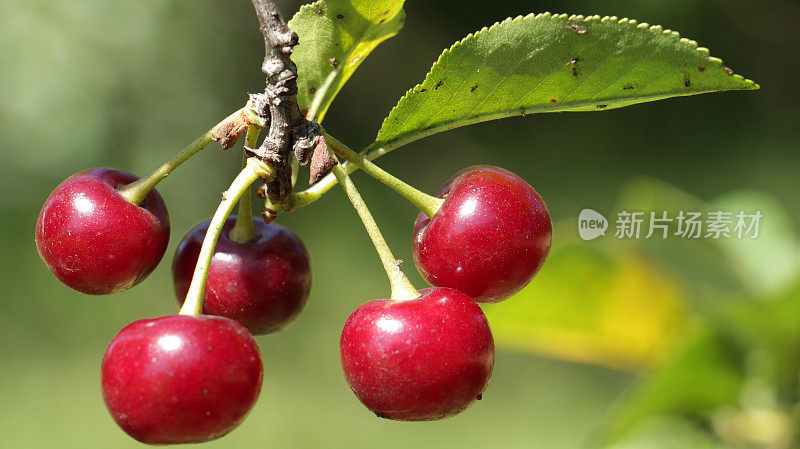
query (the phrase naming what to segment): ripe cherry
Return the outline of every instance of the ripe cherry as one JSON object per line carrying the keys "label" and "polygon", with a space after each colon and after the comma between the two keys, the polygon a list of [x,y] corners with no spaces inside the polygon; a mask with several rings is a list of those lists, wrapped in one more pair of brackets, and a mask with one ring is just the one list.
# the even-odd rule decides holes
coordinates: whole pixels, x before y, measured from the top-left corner
{"label": "ripe cherry", "polygon": [[418,270],[431,285],[458,289],[479,302],[498,302],[510,297],[529,283],[542,266],[549,252],[552,239],[552,225],[547,207],[537,192],[521,178],[501,168],[485,166],[467,168],[453,176],[436,194],[445,201],[432,219],[421,213],[414,224],[413,253]]}
{"label": "ripe cherry", "polygon": [[[302,310],[308,298],[311,285],[311,271],[308,253],[299,238],[290,231],[276,224],[267,224],[260,220],[253,219],[258,238],[250,242],[240,243],[232,240],[229,234],[236,221],[236,217],[229,217],[221,232],[210,267],[203,302],[203,313],[222,316],[233,319],[244,325],[256,336],[276,332],[292,323]],[[180,243],[173,261],[173,279],[175,293],[179,301],[183,302],[188,291],[203,241],[210,222],[206,221],[191,229]]]}
{"label": "ripe cherry", "polygon": [[57,278],[69,287],[86,294],[110,294],[130,288],[144,279],[158,264],[167,248],[170,227],[166,206],[156,190],[151,190],[141,205],[132,204],[115,189],[138,179],[133,175],[109,168],[95,168],[75,174],[56,188],[47,199],[39,215],[36,228],[36,243],[40,256]]}
{"label": "ripe cherry", "polygon": [[138,441],[150,444],[173,444],[206,442],[223,436],[239,425],[250,411],[257,399],[261,389],[263,370],[260,353],[255,341],[245,328],[235,321],[223,317],[175,315],[152,319],[139,320],[123,328],[110,343],[103,359],[101,369],[103,398],[113,418],[124,431]]}
{"label": "ripe cherry", "polygon": [[412,300],[374,300],[361,305],[352,313],[344,326],[340,343],[341,361],[346,380],[360,401],[378,416],[395,420],[417,421],[442,419],[460,413],[481,396],[490,378],[494,362],[494,343],[489,325],[479,306],[462,292],[447,288],[431,288],[420,291],[421,296]]}

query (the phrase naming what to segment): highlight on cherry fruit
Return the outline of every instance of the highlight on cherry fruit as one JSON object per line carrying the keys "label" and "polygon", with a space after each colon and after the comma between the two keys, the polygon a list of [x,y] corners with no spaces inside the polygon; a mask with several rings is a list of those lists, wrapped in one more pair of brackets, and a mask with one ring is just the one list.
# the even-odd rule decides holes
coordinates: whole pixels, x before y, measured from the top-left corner
{"label": "highlight on cherry fruit", "polygon": [[[156,187],[188,160],[215,142],[225,151],[241,145],[242,166],[209,219],[186,232],[172,260],[173,286],[180,307],[176,314],[134,321],[112,338],[102,362],[102,395],[114,421],[131,437],[148,444],[199,443],[223,437],[243,422],[258,398],[265,372],[254,335],[274,334],[301,319],[312,289],[312,258],[298,236],[280,224],[281,216],[314,203],[338,184],[352,204],[374,246],[388,279],[388,295],[367,299],[348,317],[329,317],[344,323],[339,347],[344,382],[369,412],[392,421],[430,421],[454,417],[492,394],[491,375],[507,368],[496,361],[491,324],[482,308],[503,301],[518,301],[515,295],[548,268],[547,257],[556,236],[541,182],[516,176],[519,167],[471,166],[443,180],[439,192],[425,193],[376,165],[377,159],[414,141],[462,126],[520,116],[534,124],[537,114],[567,111],[597,112],[673,97],[734,90],[755,90],[760,86],[736,74],[697,43],[668,30],[626,18],[539,13],[509,18],[472,33],[445,49],[420,84],[411,87],[388,114],[371,145],[354,149],[321,124],[334,98],[371,50],[400,31],[406,19],[402,1],[382,1],[379,8],[364,8],[365,0],[321,0],[305,6],[287,23],[272,0],[254,0],[253,32],[262,32],[265,44],[265,59],[253,55],[252,70],[262,69],[266,84],[263,92],[242,95],[243,104],[147,175],[137,177],[113,168],[92,168],[77,173],[58,186],[46,200],[36,224],[35,241],[42,260],[63,285],[90,295],[108,295],[135,287],[155,269],[166,251],[171,229],[167,207]],[[404,244],[413,249],[415,267],[430,286],[413,285],[393,253],[350,175],[360,169],[419,208],[419,216],[409,218],[409,239]],[[309,166],[310,186],[297,185],[298,173]],[[325,300],[321,292],[307,304]]]}

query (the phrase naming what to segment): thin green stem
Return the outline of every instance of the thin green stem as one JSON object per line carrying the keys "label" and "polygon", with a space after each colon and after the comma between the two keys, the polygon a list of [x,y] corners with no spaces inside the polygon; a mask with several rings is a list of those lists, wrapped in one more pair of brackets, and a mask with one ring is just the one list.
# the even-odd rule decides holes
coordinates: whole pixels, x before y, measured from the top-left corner
{"label": "thin green stem", "polygon": [[429,217],[433,217],[440,208],[444,200],[427,194],[413,187],[396,177],[392,175],[354,151],[334,137],[325,132],[325,137],[328,145],[335,153],[343,157],[356,166],[385,185],[391,188],[404,197]]}
{"label": "thin green stem", "polygon": [[210,266],[216,244],[223,226],[238,200],[254,181],[260,178],[274,178],[275,174],[273,169],[254,157],[250,157],[244,168],[236,177],[227,191],[223,193],[223,198],[209,224],[198,258],[198,262],[195,268],[192,280],[183,305],[179,313],[183,315],[198,315],[202,313],[204,292]]}
{"label": "thin green stem", "polygon": [[332,168],[332,172],[352,203],[377,251],[390,282],[391,292],[391,298],[397,300],[410,300],[419,297],[419,293],[401,270],[400,265],[388,246],[366,204],[351,179],[341,165],[337,164]]}
{"label": "thin green stem", "polygon": [[[253,224],[252,207],[252,198],[251,187],[249,186],[239,199],[236,223],[230,231],[228,235],[231,240],[238,243],[245,243],[252,242],[260,237]],[[261,129],[255,126],[250,125],[247,130],[245,141],[246,148],[256,148],[258,139]],[[246,168],[248,158],[246,150],[243,154],[243,168]]]}
{"label": "thin green stem", "polygon": [[239,114],[242,110],[239,110],[200,136],[165,163],[149,174],[131,183],[121,187],[118,190],[121,195],[133,204],[141,204],[145,199],[151,190],[161,181],[180,165],[213,141],[213,135],[218,126],[226,121],[235,114]]}

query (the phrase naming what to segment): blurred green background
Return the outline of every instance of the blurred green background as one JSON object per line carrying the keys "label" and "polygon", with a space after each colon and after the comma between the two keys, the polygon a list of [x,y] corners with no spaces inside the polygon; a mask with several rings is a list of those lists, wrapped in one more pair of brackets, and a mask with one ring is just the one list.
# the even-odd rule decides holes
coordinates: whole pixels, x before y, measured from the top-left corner
{"label": "blurred green background", "polygon": [[[278,218],[304,240],[312,257],[315,282],[306,311],[292,327],[277,335],[258,338],[265,361],[265,382],[258,405],[239,429],[208,447],[345,448],[580,448],[797,448],[800,311],[798,228],[800,221],[799,83],[800,3],[793,1],[671,1],[589,0],[473,2],[408,2],[406,27],[368,57],[334,102],[325,123],[328,130],[356,149],[369,143],[395,101],[423,77],[442,49],[469,33],[509,16],[546,11],[630,17],[680,31],[762,86],[759,92],[713,94],[668,100],[602,113],[548,114],[481,124],[426,138],[380,160],[380,165],[426,191],[434,191],[449,175],[468,164],[487,163],[509,168],[533,184],[547,201],[556,226],[556,246],[538,278],[514,300],[485,307],[499,344],[494,375],[484,400],[456,418],[434,423],[397,423],[377,419],[359,404],[345,383],[338,363],[338,338],[344,320],[359,303],[389,294],[377,257],[349,203],[337,188],[312,206]],[[171,210],[172,240],[163,264],[136,289],[108,297],[83,296],[60,285],[40,261],[32,239],[37,212],[51,190],[70,174],[91,166],[109,166],[144,175],[263,87],[263,44],[251,3],[202,0],[115,2],[104,0],[0,0],[0,299],[0,446],[11,448],[118,448],[139,446],[115,426],[101,402],[98,367],[107,342],[121,327],[136,319],[176,312],[169,271],[173,249],[187,229],[210,216],[241,161],[237,152],[222,153],[212,145],[158,187]],[[586,206],[612,216],[625,206],[650,211],[710,208],[763,210],[762,237],[751,242],[666,241],[646,244],[607,238],[585,243],[577,239],[575,216]],[[411,261],[412,206],[361,173],[353,176],[399,258]],[[282,1],[287,18],[299,8],[300,2]],[[407,271],[417,285],[424,285],[410,262]]]}

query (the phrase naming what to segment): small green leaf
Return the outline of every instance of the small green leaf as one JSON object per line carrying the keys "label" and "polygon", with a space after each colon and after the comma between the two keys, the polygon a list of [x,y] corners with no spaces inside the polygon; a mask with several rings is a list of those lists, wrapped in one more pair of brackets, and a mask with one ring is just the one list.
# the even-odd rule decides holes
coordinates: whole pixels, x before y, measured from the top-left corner
{"label": "small green leaf", "polygon": [[545,13],[509,19],[470,35],[443,52],[424,81],[407,92],[385,120],[372,147],[394,148],[428,135],[462,126],[499,118],[543,112],[606,110],[665,98],[719,91],[757,89],[759,85],[731,72],[718,58],[709,57],[709,51],[675,32],[632,20],[613,17],[553,15]]}
{"label": "small green leaf", "polygon": [[402,0],[321,0],[311,4],[303,6],[288,24],[299,35],[299,45],[295,48],[292,58],[298,68],[298,101],[301,108],[308,109],[308,117],[317,117],[321,121],[334,98],[367,55],[383,41],[393,36],[402,28],[405,18]]}

